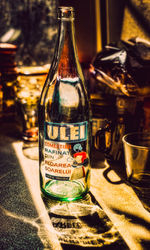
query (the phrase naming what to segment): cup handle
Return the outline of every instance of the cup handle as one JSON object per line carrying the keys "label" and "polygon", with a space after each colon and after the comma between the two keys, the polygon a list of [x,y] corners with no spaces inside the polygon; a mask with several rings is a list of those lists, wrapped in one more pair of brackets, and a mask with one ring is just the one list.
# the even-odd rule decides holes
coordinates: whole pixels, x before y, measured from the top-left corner
{"label": "cup handle", "polygon": [[112,146],[112,131],[110,123],[108,123],[104,128],[100,128],[96,133],[95,137],[94,138],[94,144],[95,148],[99,150],[102,153],[109,154],[110,151]]}

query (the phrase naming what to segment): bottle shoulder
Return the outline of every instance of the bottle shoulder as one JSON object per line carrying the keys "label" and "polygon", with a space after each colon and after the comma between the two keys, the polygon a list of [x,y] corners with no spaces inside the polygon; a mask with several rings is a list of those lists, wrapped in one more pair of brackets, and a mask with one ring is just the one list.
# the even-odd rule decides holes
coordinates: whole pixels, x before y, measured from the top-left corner
{"label": "bottle shoulder", "polygon": [[78,121],[87,120],[89,119],[89,104],[87,94],[84,85],[80,79],[76,77],[77,78],[71,78],[58,79],[52,83],[48,85],[47,90],[48,91],[45,91],[43,99],[43,103],[41,103],[45,108],[45,118],[49,121],[62,122],[74,122]]}

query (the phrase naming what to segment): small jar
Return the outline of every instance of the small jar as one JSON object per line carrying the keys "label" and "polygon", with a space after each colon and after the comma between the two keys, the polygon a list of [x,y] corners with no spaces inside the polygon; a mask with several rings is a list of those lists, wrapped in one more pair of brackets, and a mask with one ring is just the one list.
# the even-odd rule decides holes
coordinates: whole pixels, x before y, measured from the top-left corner
{"label": "small jar", "polygon": [[17,78],[17,74],[18,74],[16,65],[15,58],[17,50],[17,46],[16,46],[12,44],[4,43],[0,43],[0,67],[1,79],[1,83],[3,94],[3,115],[5,116],[12,115],[10,114],[14,115],[15,111],[15,98],[14,87],[16,83]]}

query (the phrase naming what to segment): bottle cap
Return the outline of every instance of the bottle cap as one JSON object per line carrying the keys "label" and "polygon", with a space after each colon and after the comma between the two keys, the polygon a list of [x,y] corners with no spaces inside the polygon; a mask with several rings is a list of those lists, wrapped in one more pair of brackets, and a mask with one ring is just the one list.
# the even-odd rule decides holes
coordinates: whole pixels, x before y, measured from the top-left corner
{"label": "bottle cap", "polygon": [[74,19],[74,8],[72,7],[60,6],[58,9],[58,19],[69,20]]}

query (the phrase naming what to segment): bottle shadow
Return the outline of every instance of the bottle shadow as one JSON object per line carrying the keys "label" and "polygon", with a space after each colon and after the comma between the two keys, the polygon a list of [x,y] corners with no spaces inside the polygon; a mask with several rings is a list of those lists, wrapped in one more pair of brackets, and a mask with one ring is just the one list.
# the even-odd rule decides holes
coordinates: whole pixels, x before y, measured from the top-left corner
{"label": "bottle shadow", "polygon": [[64,250],[71,249],[75,250],[78,249],[93,249],[93,250],[101,248],[102,249],[118,249],[120,246],[120,249],[128,249],[128,248],[117,230],[113,224],[99,204],[93,195],[90,192],[86,195],[82,199],[71,202],[59,201],[51,199],[43,195],[43,200],[49,214],[49,216],[56,231],[59,240]]}

